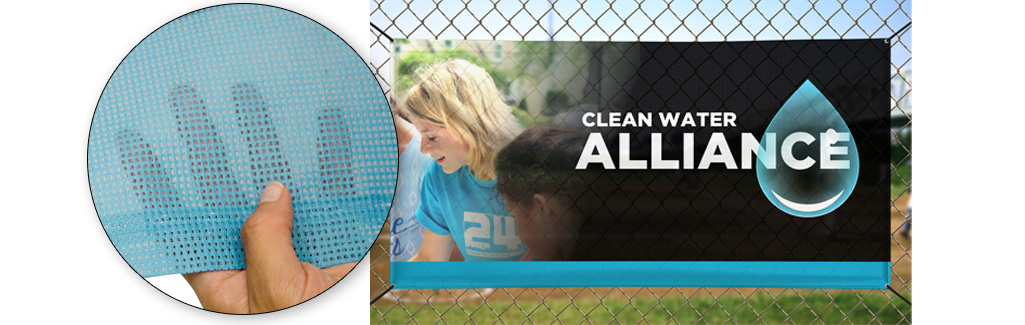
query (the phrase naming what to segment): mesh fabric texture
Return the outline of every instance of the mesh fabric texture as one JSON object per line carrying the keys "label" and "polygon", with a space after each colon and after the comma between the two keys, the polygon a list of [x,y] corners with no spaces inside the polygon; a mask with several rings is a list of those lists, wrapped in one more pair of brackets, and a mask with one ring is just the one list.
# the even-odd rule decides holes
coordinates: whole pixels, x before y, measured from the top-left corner
{"label": "mesh fabric texture", "polygon": [[397,157],[394,127],[385,96],[364,61],[339,37],[313,20],[283,9],[258,5],[223,5],[199,10],[175,19],[152,33],[133,49],[115,71],[101,95],[90,130],[88,160],[90,186],[99,219],[115,247],[136,271],[144,276],[246,268],[239,233],[242,223],[255,209],[263,187],[274,180],[285,184],[294,198],[293,245],[301,261],[324,267],[360,260],[376,238],[388,212],[395,185]]}

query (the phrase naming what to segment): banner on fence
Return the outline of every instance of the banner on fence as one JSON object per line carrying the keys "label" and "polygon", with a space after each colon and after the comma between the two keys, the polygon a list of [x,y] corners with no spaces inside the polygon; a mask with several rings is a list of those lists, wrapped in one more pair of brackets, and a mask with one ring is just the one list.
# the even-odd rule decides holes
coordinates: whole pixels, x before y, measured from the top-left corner
{"label": "banner on fence", "polygon": [[889,44],[883,39],[793,41],[657,43],[653,42],[548,42],[399,40],[394,47],[396,119],[415,130],[400,156],[400,179],[391,213],[391,282],[398,288],[652,286],[831,288],[884,288],[890,279],[889,120]]}

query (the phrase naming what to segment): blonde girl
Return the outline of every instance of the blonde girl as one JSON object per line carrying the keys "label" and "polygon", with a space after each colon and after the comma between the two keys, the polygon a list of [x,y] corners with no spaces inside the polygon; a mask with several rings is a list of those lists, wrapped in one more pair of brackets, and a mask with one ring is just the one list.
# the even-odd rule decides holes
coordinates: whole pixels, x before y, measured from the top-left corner
{"label": "blonde girl", "polygon": [[436,161],[425,174],[421,189],[421,203],[415,214],[417,219],[426,229],[420,249],[410,261],[448,261],[454,243],[466,261],[520,260],[526,250],[516,233],[515,220],[507,210],[505,203],[495,190],[495,155],[522,131],[489,74],[483,69],[467,61],[455,59],[442,62],[421,70],[416,84],[408,90],[402,107],[421,135],[420,151]]}

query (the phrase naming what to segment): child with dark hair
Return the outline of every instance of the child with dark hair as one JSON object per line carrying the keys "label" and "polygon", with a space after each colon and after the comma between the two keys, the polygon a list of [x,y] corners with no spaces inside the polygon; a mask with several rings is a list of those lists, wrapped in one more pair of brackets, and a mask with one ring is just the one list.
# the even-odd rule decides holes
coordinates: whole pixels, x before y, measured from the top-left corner
{"label": "child with dark hair", "polygon": [[503,197],[509,211],[515,217],[518,237],[527,247],[528,251],[522,260],[570,260],[577,244],[580,228],[588,214],[581,207],[598,205],[588,187],[588,171],[574,169],[586,140],[582,135],[568,128],[546,127],[534,127],[523,132],[501,150],[496,157],[497,190]]}

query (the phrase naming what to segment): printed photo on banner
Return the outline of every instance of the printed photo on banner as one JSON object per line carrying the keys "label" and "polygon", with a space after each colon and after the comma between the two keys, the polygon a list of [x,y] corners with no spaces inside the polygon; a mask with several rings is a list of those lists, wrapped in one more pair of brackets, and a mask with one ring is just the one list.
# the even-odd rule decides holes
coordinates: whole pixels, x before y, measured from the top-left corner
{"label": "printed photo on banner", "polygon": [[[861,273],[878,271],[889,264],[890,150],[889,46],[883,39],[733,42],[554,42],[397,39],[394,44],[392,101],[401,145],[399,183],[391,212],[392,282],[399,287],[507,287],[550,282],[554,285],[726,285],[720,273],[737,270],[745,277],[765,279],[767,286],[785,286],[787,279],[818,273],[808,266],[839,268],[833,286]],[[714,265],[714,281],[674,280],[656,271],[667,267],[697,274]],[[647,274],[655,275],[626,284],[619,273]],[[890,280],[883,271],[866,281],[877,287]],[[416,262],[448,262],[469,264],[420,264]],[[774,268],[751,267],[771,262]]]}

